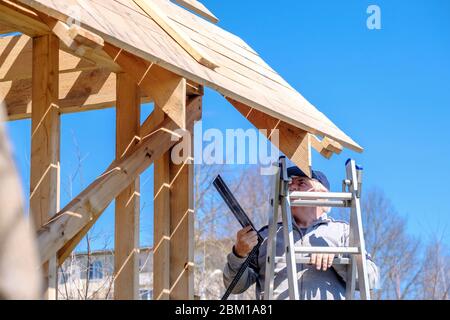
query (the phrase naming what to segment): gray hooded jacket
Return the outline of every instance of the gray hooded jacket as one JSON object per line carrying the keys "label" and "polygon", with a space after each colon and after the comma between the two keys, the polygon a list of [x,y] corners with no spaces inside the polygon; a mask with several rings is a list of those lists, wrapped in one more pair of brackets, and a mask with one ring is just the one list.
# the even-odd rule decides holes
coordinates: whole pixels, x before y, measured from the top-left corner
{"label": "gray hooded jacket", "polygon": [[[315,266],[308,264],[297,264],[299,296],[301,300],[345,300],[347,268],[344,264],[333,266],[326,271],[316,270]],[[333,219],[324,214],[303,232],[294,222],[294,241],[296,247],[301,246],[307,247],[316,246],[343,247],[348,246],[349,238],[349,226],[346,222]],[[262,299],[263,295],[265,276],[267,241],[259,249],[258,257],[251,264],[251,268],[247,268],[234,290],[232,294],[241,294],[256,282],[256,300]],[[286,264],[275,264],[275,270],[281,270],[275,275],[274,284],[274,299],[283,300],[289,298]],[[227,257],[227,261],[223,274],[223,280],[226,287],[231,283],[245,259],[237,256],[232,251]],[[369,283],[372,290],[378,288],[379,272],[377,267],[367,254]],[[284,241],[281,223],[277,231],[277,240],[276,257],[284,256]],[[260,230],[261,237],[268,238],[268,226]]]}

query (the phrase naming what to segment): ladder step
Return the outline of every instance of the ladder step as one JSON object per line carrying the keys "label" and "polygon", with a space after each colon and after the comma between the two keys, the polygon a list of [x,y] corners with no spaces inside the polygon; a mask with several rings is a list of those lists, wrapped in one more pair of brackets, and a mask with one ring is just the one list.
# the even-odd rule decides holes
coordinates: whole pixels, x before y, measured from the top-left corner
{"label": "ladder step", "polygon": [[347,201],[337,200],[329,200],[325,201],[321,200],[294,200],[292,201],[291,202],[291,206],[294,207],[351,207],[351,203]]}
{"label": "ladder step", "polygon": [[359,254],[360,252],[359,248],[357,247],[295,247],[294,250],[295,253],[307,253],[311,254],[314,253],[321,254],[319,253],[334,254]]}
{"label": "ladder step", "polygon": [[[344,258],[338,257],[333,260],[333,265],[349,265],[350,263],[350,259],[348,258]],[[299,264],[310,264],[311,257],[296,257],[296,263]],[[286,259],[283,257],[279,257],[275,258],[275,260],[276,263],[284,264],[286,263]],[[275,269],[275,273],[277,273],[283,269],[284,268],[278,268],[280,269]]]}
{"label": "ladder step", "polygon": [[290,193],[290,199],[314,200],[320,199],[335,200],[352,200],[352,194],[350,193],[340,192],[342,193],[334,192],[294,192]]}

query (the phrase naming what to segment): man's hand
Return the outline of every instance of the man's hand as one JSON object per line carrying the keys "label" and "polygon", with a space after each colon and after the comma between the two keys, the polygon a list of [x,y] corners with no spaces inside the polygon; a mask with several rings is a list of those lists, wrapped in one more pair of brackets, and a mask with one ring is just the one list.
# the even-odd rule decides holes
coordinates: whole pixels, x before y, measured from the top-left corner
{"label": "man's hand", "polygon": [[327,271],[327,269],[331,267],[335,256],[334,254],[312,254],[311,257],[311,264],[315,265],[317,270],[320,270]]}
{"label": "man's hand", "polygon": [[247,257],[247,256],[257,244],[258,242],[258,237],[256,231],[252,230],[253,229],[249,226],[237,232],[236,241],[235,248],[234,246],[235,252],[236,254],[241,257]]}

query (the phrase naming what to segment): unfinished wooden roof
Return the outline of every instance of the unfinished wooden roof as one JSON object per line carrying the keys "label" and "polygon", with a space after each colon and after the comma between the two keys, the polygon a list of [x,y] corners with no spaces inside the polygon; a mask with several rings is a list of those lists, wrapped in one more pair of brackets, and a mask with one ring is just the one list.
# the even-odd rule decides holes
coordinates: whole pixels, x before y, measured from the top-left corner
{"label": "unfinished wooden roof", "polygon": [[[246,105],[303,130],[322,136],[328,137],[356,151],[362,151],[361,147],[343,132],[293,88],[265,62],[261,58],[250,46],[237,36],[167,0],[146,0],[147,10],[138,4],[144,1],[128,0],[63,0],[17,0],[20,2],[61,21],[67,21],[69,17],[78,20],[83,27],[102,37],[106,42],[195,82],[214,89],[229,99]],[[187,46],[192,46],[200,55],[204,55],[206,63],[202,63],[178,41],[162,23],[176,30]]]}

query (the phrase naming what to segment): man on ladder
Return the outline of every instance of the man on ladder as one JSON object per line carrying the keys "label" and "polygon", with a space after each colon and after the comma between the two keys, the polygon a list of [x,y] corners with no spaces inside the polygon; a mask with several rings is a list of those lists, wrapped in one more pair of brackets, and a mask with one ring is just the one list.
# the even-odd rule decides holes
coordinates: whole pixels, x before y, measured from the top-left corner
{"label": "man on ladder", "polygon": [[[351,259],[338,257],[333,253],[312,253],[303,259],[290,260],[295,262],[289,266],[289,255],[285,253],[287,240],[290,235],[295,248],[340,247],[349,247],[350,230],[348,222],[335,220],[328,216],[329,208],[321,206],[292,206],[289,211],[293,216],[286,220],[291,222],[292,227],[289,231],[284,232],[282,223],[278,223],[273,235],[272,252],[274,253],[272,269],[267,265],[269,241],[265,241],[261,246],[257,255],[242,275],[231,293],[240,295],[256,282],[256,299],[292,299],[296,297],[301,300],[343,300],[349,297],[350,286],[359,290],[356,275],[350,280],[349,262],[342,264],[343,260],[351,261]],[[224,285],[228,287],[248,255],[258,243],[258,234],[266,240],[269,235],[269,225],[256,232],[248,227],[241,230],[237,233],[235,245],[228,256],[223,275]],[[284,171],[290,194],[294,192],[329,192],[330,187],[327,177],[320,171],[312,171],[312,178],[308,178],[298,167],[291,167]],[[376,288],[379,280],[379,270],[367,253],[363,270],[367,270],[365,278],[370,288],[366,288],[366,296],[368,290]],[[290,282],[297,282],[298,287],[294,291],[289,286]],[[292,268],[297,275],[289,279],[289,272]],[[275,257],[284,257],[284,263]],[[268,272],[272,274],[270,279],[266,279]],[[277,178],[283,175],[282,169]],[[293,259],[297,257],[294,253]]]}

